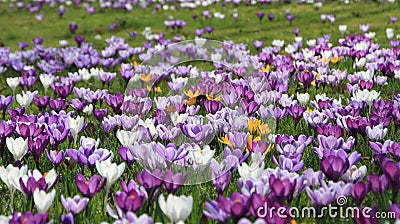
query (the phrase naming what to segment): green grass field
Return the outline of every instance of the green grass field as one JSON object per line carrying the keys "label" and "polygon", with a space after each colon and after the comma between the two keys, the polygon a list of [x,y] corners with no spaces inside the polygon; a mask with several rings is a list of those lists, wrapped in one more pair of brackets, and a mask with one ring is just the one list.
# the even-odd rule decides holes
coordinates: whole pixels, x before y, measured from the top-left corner
{"label": "green grass field", "polygon": [[[326,34],[330,34],[334,43],[342,36],[338,29],[338,25],[348,25],[347,34],[360,34],[359,24],[371,24],[370,32],[376,32],[376,42],[384,46],[389,46],[385,31],[387,27],[395,28],[395,34],[400,33],[400,22],[390,25],[389,16],[400,16],[400,3],[388,4],[380,4],[373,2],[348,5],[337,2],[325,3],[321,10],[317,10],[311,5],[266,5],[262,7],[240,5],[238,9],[239,19],[235,22],[232,17],[234,8],[231,4],[228,8],[215,7],[201,8],[193,10],[162,11],[152,14],[150,9],[145,10],[137,9],[135,11],[122,13],[118,10],[107,9],[102,11],[96,6],[97,14],[89,15],[83,7],[70,8],[61,19],[57,14],[57,9],[46,6],[43,11],[44,19],[42,23],[36,20],[34,15],[28,12],[15,9],[9,9],[6,4],[0,4],[0,43],[14,50],[18,50],[17,42],[29,42],[36,37],[44,37],[44,46],[51,47],[59,46],[58,40],[67,40],[71,45],[75,45],[74,39],[75,35],[84,36],[88,42],[92,42],[95,48],[100,49],[106,46],[105,39],[114,36],[126,38],[128,43],[133,47],[141,46],[145,40],[141,33],[145,27],[151,27],[153,33],[164,32],[170,38],[176,35],[180,35],[185,39],[191,39],[195,37],[194,30],[208,26],[213,26],[215,31],[203,37],[218,40],[231,40],[251,45],[251,51],[256,51],[252,44],[254,40],[260,40],[265,42],[264,46],[270,44],[273,39],[282,39],[287,42],[292,42],[294,38],[293,29],[300,28],[300,36],[306,39],[314,39]],[[204,203],[215,199],[215,189],[211,182],[198,185],[185,186],[178,191],[178,195],[191,195],[194,199],[193,210],[186,223],[200,223],[215,222],[206,220],[202,213],[204,209]],[[65,212],[59,200],[61,194],[71,196],[78,194],[73,177],[77,173],[78,167],[73,171],[66,168],[58,171],[61,175],[56,187],[58,192],[52,207],[49,211],[51,218],[57,217]],[[102,201],[106,192],[102,192],[94,197],[89,210],[77,216],[76,223],[99,223],[103,221],[114,221],[104,211]],[[294,123],[290,117],[281,120],[278,133],[292,135],[300,133],[309,136],[315,135],[314,130],[309,128],[303,120],[293,129]],[[356,135],[357,151],[368,152],[360,163],[367,166],[370,173],[376,167],[371,161],[373,151],[369,149],[367,136]],[[86,131],[81,135],[101,138],[103,147],[113,151],[116,156],[119,144],[112,133],[106,134]],[[348,93],[342,89],[337,90],[328,86],[324,88],[310,88],[309,92],[313,99],[316,94],[324,92],[333,97],[338,98],[343,95],[344,102],[349,97]],[[156,203],[144,205],[138,214],[145,212],[154,217],[154,221],[166,223],[168,220],[159,209]],[[186,21],[188,25],[179,31],[166,29],[164,22],[169,16]],[[316,155],[309,146],[305,151],[304,161],[310,168],[319,169],[319,161]],[[394,94],[398,93],[400,84],[391,80],[390,86],[382,86],[382,99],[392,98]],[[225,20],[218,20],[214,18],[206,20],[201,16],[202,10],[219,11],[226,15]],[[117,91],[122,92],[126,89],[123,80],[119,75],[109,88],[111,94]],[[304,219],[297,223],[348,223],[350,220],[333,219],[316,220]],[[237,180],[240,175],[236,172],[230,185],[224,193],[227,196],[238,190]],[[30,205],[25,209],[25,200],[22,194],[17,191],[16,198],[21,200],[15,201],[15,208],[28,211]],[[336,14],[336,22],[332,25],[327,22],[323,24],[320,19],[320,14]],[[400,130],[391,125],[388,131],[388,138],[398,142]],[[304,193],[292,203],[299,206],[309,206],[308,196]],[[8,203],[9,194],[4,184],[0,185],[0,202]],[[349,73],[353,72],[352,67],[352,60],[338,62],[336,66],[342,70],[349,68]],[[135,172],[142,169],[135,165],[122,179],[126,180],[135,179]],[[3,77],[0,82],[1,89],[0,94],[12,95]],[[114,22],[118,22],[126,24],[117,31],[108,31],[107,27]],[[285,12],[288,8],[295,17],[291,27],[285,17]],[[80,27],[74,35],[70,33],[69,28],[70,22],[74,22]],[[266,167],[276,167],[270,158],[276,154],[270,153],[266,158]],[[376,203],[376,198],[371,194],[365,199],[364,204],[371,204]],[[51,170],[51,164],[46,160],[40,170]],[[256,16],[256,12],[265,12],[264,20],[260,22]],[[43,96],[42,86],[36,84],[32,90],[39,90],[39,95]],[[13,71],[9,70],[3,76],[8,77],[18,75]],[[8,213],[8,206],[0,207],[0,214]],[[139,35],[134,39],[128,36],[131,31],[136,31]],[[288,94],[296,93],[297,88],[291,84]],[[275,21],[268,21],[268,13],[274,13]],[[89,122],[98,127],[102,127],[99,122],[93,119]],[[113,193],[120,189],[119,183],[114,183]],[[101,83],[88,80],[94,83],[95,89],[101,88]],[[67,141],[59,147],[63,149],[70,147]],[[76,87],[87,86],[87,83],[79,82]],[[29,159],[29,167],[34,168],[33,159]],[[97,40],[93,37],[99,33],[103,39]],[[193,14],[199,15],[196,20],[191,19]],[[114,204],[111,194],[108,202]],[[121,163],[121,159],[117,156],[116,163]],[[224,147],[220,143],[219,148]],[[68,98],[73,99],[73,95]]]}
{"label": "green grass field", "polygon": [[[255,40],[263,40],[267,46],[274,39],[282,39],[286,41],[292,41],[294,36],[292,32],[294,28],[300,28],[300,35],[305,39],[316,38],[325,34],[330,34],[334,40],[342,37],[338,29],[338,25],[344,24],[348,25],[348,34],[360,33],[358,24],[371,24],[371,31],[377,33],[376,37],[382,45],[388,44],[385,32],[386,27],[393,27],[397,33],[400,24],[389,24],[389,16],[399,16],[400,10],[400,3],[389,4],[367,3],[355,3],[351,5],[335,2],[325,4],[320,10],[316,10],[312,5],[266,5],[262,7],[251,6],[247,7],[243,5],[239,6],[239,20],[235,22],[232,16],[235,7],[231,5],[223,9],[220,5],[204,9],[213,12],[218,11],[224,13],[226,17],[223,21],[214,18],[206,20],[200,15],[203,9],[185,10],[184,14],[180,10],[172,11],[159,11],[153,15],[150,8],[146,10],[138,9],[132,12],[123,12],[110,9],[102,10],[98,9],[95,15],[89,15],[83,7],[69,9],[61,19],[57,14],[57,9],[48,7],[43,10],[44,19],[42,23],[36,20],[34,15],[29,13],[24,10],[10,9],[4,4],[0,5],[0,43],[17,50],[17,42],[30,42],[35,37],[43,37],[45,46],[58,46],[58,40],[68,40],[70,44],[75,44],[74,37],[69,31],[69,22],[75,22],[79,27],[75,35],[85,36],[86,40],[92,42],[97,49],[105,46],[104,39],[114,35],[120,37],[127,38],[132,46],[140,46],[144,39],[140,34],[147,27],[152,27],[153,33],[164,32],[168,38],[178,34],[187,39],[194,39],[194,30],[208,26],[216,27],[214,32],[205,36],[205,37],[217,40],[234,40],[235,42],[250,43]],[[164,22],[169,16],[186,21],[188,25],[178,32],[174,30],[167,31]],[[327,21],[324,25],[320,19],[320,14],[336,14],[336,22],[332,25]],[[111,32],[106,28],[114,22],[125,23],[120,29]],[[285,17],[285,12],[288,8],[295,17],[291,27]],[[260,23],[255,13],[265,12],[264,20]],[[138,31],[138,38],[132,40],[128,34],[133,31]],[[274,13],[275,21],[270,22],[267,17],[268,13]],[[102,35],[102,40],[94,40],[96,34]],[[196,20],[191,19],[192,14],[199,15]]]}

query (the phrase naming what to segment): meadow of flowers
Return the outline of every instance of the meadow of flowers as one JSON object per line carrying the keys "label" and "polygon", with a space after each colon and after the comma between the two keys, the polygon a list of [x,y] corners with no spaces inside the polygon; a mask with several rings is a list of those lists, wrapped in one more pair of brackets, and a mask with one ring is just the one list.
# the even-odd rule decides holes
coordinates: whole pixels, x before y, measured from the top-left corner
{"label": "meadow of flowers", "polygon": [[[101,1],[50,1],[37,2],[7,1],[0,3],[13,13],[29,14],[44,25],[47,15],[40,10],[55,12],[60,19],[66,14],[84,8],[91,17],[110,9],[115,13],[136,13],[140,10],[154,14],[174,11],[175,15],[160,21],[166,32],[154,32],[150,25],[141,31],[131,31],[124,37],[113,35],[114,30],[122,29],[124,23],[116,22],[107,27],[110,37],[95,36],[96,41],[104,41],[103,45],[88,41],[83,34],[75,35],[80,29],[80,23],[68,22],[67,30],[76,43],[64,39],[50,40],[56,46],[45,46],[46,39],[37,36],[30,42],[19,40],[17,46],[0,46],[0,117],[0,223],[243,223],[392,223],[400,221],[400,44],[400,37],[395,32],[398,13],[386,18],[386,27],[380,29],[381,33],[374,32],[374,24],[357,23],[357,29],[350,32],[346,24],[335,24],[338,15],[318,12],[325,2],[306,2],[323,26],[334,27],[335,32],[305,39],[300,34],[307,33],[307,24],[296,24],[296,15],[286,9],[280,14],[268,13],[269,7],[280,7],[283,3],[295,7],[295,3],[270,1]],[[278,22],[291,27],[292,36],[268,42],[261,38],[254,39],[248,33],[249,40],[240,42],[231,37],[212,41],[212,34],[217,28],[206,23],[223,25],[224,21],[236,22],[242,18],[252,18],[257,24]],[[397,2],[359,3],[351,6],[351,1],[328,3],[333,7],[355,7],[359,4],[366,4],[399,6]],[[293,209],[314,208],[315,214],[292,213]],[[258,12],[247,15],[240,12],[255,6]],[[178,14],[191,15],[191,20],[179,19]],[[225,7],[233,7],[233,14],[224,13]],[[188,25],[200,21],[202,29]],[[339,208],[335,214],[330,213],[329,207]],[[338,210],[353,209],[351,215]],[[196,14],[190,10],[201,10]]]}

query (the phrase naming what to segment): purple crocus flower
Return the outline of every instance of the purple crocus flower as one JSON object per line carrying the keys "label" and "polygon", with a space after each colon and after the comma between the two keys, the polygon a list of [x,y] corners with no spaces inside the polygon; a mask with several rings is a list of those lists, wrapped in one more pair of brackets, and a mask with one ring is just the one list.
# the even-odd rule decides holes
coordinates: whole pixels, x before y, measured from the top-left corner
{"label": "purple crocus flower", "polygon": [[210,124],[203,125],[199,124],[189,124],[183,125],[183,123],[180,127],[182,131],[189,139],[194,141],[197,142],[203,142],[208,143],[213,137],[213,132],[212,128]]}
{"label": "purple crocus flower", "polygon": [[168,193],[173,194],[180,188],[181,188],[186,180],[187,176],[185,173],[185,175],[179,174],[181,173],[173,174],[173,172],[169,170],[167,171],[166,171],[163,177],[163,182],[164,186]]}
{"label": "purple crocus flower", "polygon": [[38,224],[43,224],[47,223],[48,218],[48,214],[46,213],[40,213],[32,214],[32,212],[26,212],[20,215],[18,215],[17,211],[14,211],[12,216],[10,220],[9,221],[10,224],[29,223]]}
{"label": "purple crocus flower", "polygon": [[243,109],[246,113],[246,114],[250,116],[251,115],[255,113],[260,107],[260,105],[254,101],[250,101],[250,102],[244,99],[241,101],[241,105]]}
{"label": "purple crocus flower", "polygon": [[130,153],[129,147],[127,147],[121,146],[120,148],[119,146],[118,153],[122,159],[126,162],[128,166],[132,166],[135,161],[134,157],[131,152]]}
{"label": "purple crocus flower", "polygon": [[39,37],[35,38],[33,38],[32,41],[34,44],[35,45],[42,45],[43,43],[43,38]]}
{"label": "purple crocus flower", "polygon": [[30,137],[35,138],[42,134],[45,129],[45,125],[35,123],[25,122],[17,122],[15,126],[15,132],[20,136],[26,139],[26,138]]}
{"label": "purple crocus flower", "polygon": [[17,44],[21,51],[22,51],[26,48],[29,47],[29,44],[25,42],[18,42]]}
{"label": "purple crocus flower", "polygon": [[69,24],[69,27],[70,31],[73,35],[78,28],[78,25],[72,22]]}
{"label": "purple crocus flower", "polygon": [[70,105],[71,107],[77,111],[78,115],[79,115],[88,104],[88,101],[87,100],[81,101],[78,99],[72,99]]}
{"label": "purple crocus flower", "polygon": [[76,175],[76,184],[79,191],[82,195],[90,199],[92,199],[94,195],[95,195],[103,189],[106,182],[106,178],[102,178],[98,175],[94,175],[88,180],[81,174],[80,173]]}
{"label": "purple crocus flower", "polygon": [[342,137],[343,135],[343,129],[339,126],[335,126],[329,123],[330,124],[326,125],[322,123],[316,126],[316,130],[318,134],[328,136],[333,136],[337,138]]}
{"label": "purple crocus flower", "polygon": [[50,142],[53,148],[56,149],[58,148],[59,144],[63,143],[66,139],[69,133],[69,128],[66,127],[68,126],[64,124],[60,124],[54,123],[52,124],[47,126],[47,130],[46,128],[47,133],[50,137]]}
{"label": "purple crocus flower", "polygon": [[214,27],[210,26],[206,26],[204,29],[204,31],[208,33],[212,33],[214,31]]}
{"label": "purple crocus flower", "polygon": [[99,121],[102,121],[104,117],[106,117],[108,114],[108,109],[94,109],[93,114],[95,119]]}
{"label": "purple crocus flower", "polygon": [[371,175],[367,177],[368,183],[370,186],[370,190],[374,193],[382,193],[386,191],[388,189],[389,185],[388,179],[387,179],[385,175],[382,175],[380,178],[379,176],[375,174],[371,174]]}
{"label": "purple crocus flower", "polygon": [[300,29],[297,28],[293,30],[293,34],[296,36],[298,36],[299,32],[300,34]]}
{"label": "purple crocus flower", "polygon": [[219,195],[218,200],[218,205],[220,209],[221,209],[227,214],[228,218],[237,221],[241,218],[245,217],[249,214],[250,202],[250,198],[241,194],[237,192],[235,192],[228,198],[226,198],[221,195]]}
{"label": "purple crocus flower", "polygon": [[61,202],[66,211],[71,213],[74,215],[76,215],[83,211],[87,206],[89,201],[89,199],[87,198],[81,198],[79,197],[81,196],[77,195],[73,198],[68,198],[70,197],[65,198],[64,195],[61,195]]}
{"label": "purple crocus flower", "polygon": [[14,129],[14,127],[10,124],[3,120],[3,121],[0,122],[0,154],[1,158],[3,158],[4,152],[4,147],[6,143],[6,138],[12,136]]}
{"label": "purple crocus flower", "polygon": [[352,190],[352,194],[353,198],[357,204],[361,204],[361,203],[367,195],[368,194],[370,190],[368,189],[370,188],[368,182],[367,184],[363,182],[358,182],[354,184]]}
{"label": "purple crocus flower", "polygon": [[253,42],[253,44],[257,51],[259,51],[259,49],[263,47],[264,43],[262,41],[256,40]]}
{"label": "purple crocus flower", "polygon": [[137,172],[136,174],[136,178],[137,180],[140,184],[142,186],[145,188],[150,199],[152,197],[151,193],[153,192],[161,186],[163,182],[162,180],[158,178],[161,174],[159,170],[155,170],[151,173],[143,169],[141,173]]}
{"label": "purple crocus flower", "polygon": [[208,114],[209,113],[214,114],[222,109],[223,105],[221,102],[213,100],[209,100],[204,102],[204,106]]}
{"label": "purple crocus flower", "polygon": [[290,116],[292,116],[296,124],[297,123],[298,123],[303,116],[303,114],[306,108],[298,105],[299,104],[291,104],[291,106],[287,108],[286,109],[286,110]]}
{"label": "purple crocus flower", "polygon": [[397,198],[397,195],[400,189],[400,181],[399,183],[400,175],[400,162],[398,163],[397,164],[391,161],[387,161],[389,162],[385,162],[382,167],[384,175],[385,175],[388,180],[390,186],[392,190],[392,198],[395,199]]}
{"label": "purple crocus flower", "polygon": [[286,18],[289,22],[291,26],[292,24],[293,19],[294,21],[294,15],[290,14],[288,14],[287,13]]}
{"label": "purple crocus flower", "polygon": [[129,211],[134,212],[138,211],[142,206],[144,202],[147,198],[148,197],[146,191],[144,187],[140,187],[132,180],[131,180],[128,185],[123,181],[121,181],[121,184],[123,191],[118,191],[115,195],[115,201],[119,208],[125,212]]}
{"label": "purple crocus flower", "polygon": [[268,16],[269,21],[270,21],[274,20],[274,16],[271,12]]}
{"label": "purple crocus flower", "polygon": [[65,158],[66,154],[65,153],[63,150],[59,151],[48,150],[46,151],[47,157],[50,161],[56,167],[58,167]]}
{"label": "purple crocus flower", "polygon": [[75,36],[75,39],[74,37],[76,44],[77,42],[78,47],[80,47],[85,40],[85,38],[81,36]]}
{"label": "purple crocus flower", "polygon": [[54,90],[55,94],[63,99],[65,99],[71,94],[73,89],[73,85],[60,83],[53,83],[52,85],[51,83],[51,88]]}
{"label": "purple crocus flower", "polygon": [[273,193],[277,200],[277,201],[282,202],[287,199],[291,200],[296,189],[296,187],[297,179],[290,180],[289,178],[284,178],[282,177],[278,178],[274,175],[269,176],[269,183],[271,187]]}
{"label": "purple crocus flower", "polygon": [[161,155],[170,163],[175,161],[180,160],[186,157],[187,156],[189,152],[187,151],[182,147],[177,148],[173,143],[170,143],[165,146],[159,143],[153,145],[154,149]]}
{"label": "purple crocus flower", "polygon": [[38,166],[40,157],[49,143],[49,138],[47,134],[42,134],[36,137],[29,138],[28,142],[28,146],[29,150],[35,161],[37,166]]}
{"label": "purple crocus flower", "polygon": [[121,108],[124,102],[124,95],[118,92],[114,95],[108,94],[105,98],[105,102],[112,108],[115,114],[122,114],[122,112]]}
{"label": "purple crocus flower", "polygon": [[[3,112],[3,115],[6,113],[4,112],[10,107],[13,102],[13,98],[12,96],[8,96],[6,97],[2,95],[0,97],[0,110],[4,111]],[[4,115],[3,117],[4,120]]]}
{"label": "purple crocus flower", "polygon": [[389,21],[392,23],[396,23],[398,21],[398,17],[389,17]]}
{"label": "purple crocus flower", "polygon": [[315,79],[314,75],[311,72],[303,71],[299,73],[298,72],[297,77],[298,81],[302,84],[305,89],[307,89]]}
{"label": "purple crocus flower", "polygon": [[256,15],[258,18],[260,22],[261,22],[264,16],[264,13],[263,12],[259,12],[257,13],[256,14]]}
{"label": "purple crocus flower", "polygon": [[45,96],[41,98],[39,97],[35,97],[33,101],[35,105],[40,109],[38,110],[44,111],[48,105],[51,98],[49,96]]}
{"label": "purple crocus flower", "polygon": [[58,113],[62,110],[66,110],[68,108],[68,104],[67,104],[65,99],[53,99],[55,100],[50,99],[48,104],[49,108],[57,113]]}
{"label": "purple crocus flower", "polygon": [[74,217],[72,213],[67,213],[69,214],[61,215],[60,219],[61,223],[62,224],[72,224],[76,223],[74,221]]}
{"label": "purple crocus flower", "polygon": [[336,181],[347,171],[350,166],[349,160],[347,158],[343,158],[339,156],[331,155],[328,156],[323,158],[320,164],[320,168],[327,178],[331,180]]}

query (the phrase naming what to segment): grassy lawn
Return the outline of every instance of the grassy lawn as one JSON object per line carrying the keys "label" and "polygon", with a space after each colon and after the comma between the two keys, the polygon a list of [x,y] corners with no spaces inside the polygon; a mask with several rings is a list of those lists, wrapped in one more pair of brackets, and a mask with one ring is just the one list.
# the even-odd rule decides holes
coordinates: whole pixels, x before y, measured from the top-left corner
{"label": "grassy lawn", "polygon": [[[58,8],[45,7],[41,12],[45,16],[42,23],[35,19],[35,15],[23,10],[9,9],[6,4],[0,4],[0,44],[18,51],[17,42],[28,42],[32,45],[31,40],[36,37],[43,37],[45,47],[59,47],[59,40],[67,40],[70,45],[75,45],[74,35],[83,36],[99,50],[106,46],[105,39],[114,36],[125,38],[132,47],[142,46],[146,39],[140,33],[147,27],[151,27],[153,33],[164,32],[168,38],[178,35],[187,40],[195,37],[194,30],[210,26],[215,28],[211,34],[205,34],[204,37],[217,40],[232,40],[236,43],[248,43],[254,56],[255,50],[253,43],[254,39],[264,41],[264,46],[270,45],[273,39],[281,39],[289,43],[294,40],[293,29],[299,28],[302,39],[315,39],[326,34],[331,35],[334,46],[342,35],[338,29],[338,25],[348,25],[347,35],[360,34],[359,24],[371,24],[370,32],[376,32],[376,38],[373,42],[385,47],[389,46],[385,31],[387,27],[394,28],[396,34],[400,33],[400,22],[393,24],[389,23],[389,16],[400,16],[400,3],[388,4],[380,4],[372,2],[348,5],[338,2],[328,2],[318,11],[311,5],[283,5],[245,6],[241,4],[238,8],[239,17],[236,22],[231,16],[235,9],[230,3],[225,9],[220,4],[206,8],[200,8],[192,10],[160,11],[152,13],[151,9],[136,9],[131,12],[109,9],[102,10],[96,5],[97,14],[89,15],[83,7],[69,7],[62,19],[57,16]],[[207,221],[202,212],[205,208],[205,203],[216,199],[216,190],[211,182],[182,187],[176,195],[191,195],[194,199],[193,211],[186,223],[217,223],[214,221]],[[59,168],[60,179],[56,187],[57,195],[53,205],[49,212],[51,218],[56,218],[65,213],[59,199],[61,194],[68,196],[79,194],[75,186],[74,175],[81,171],[79,167],[69,169],[65,166]],[[114,133],[101,133],[101,122],[88,117],[86,122],[97,130],[87,130],[80,135],[102,139],[101,146],[113,152],[119,165],[122,161],[118,153],[119,143]],[[97,223],[114,220],[104,212],[103,199],[106,193],[103,191],[94,197],[89,209],[76,217],[76,223]],[[290,116],[280,121],[278,134],[317,136],[316,132],[302,120],[297,126]],[[372,161],[373,155],[368,143],[368,137],[357,135],[355,151],[362,152],[363,158],[360,164],[368,166],[368,175],[378,169]],[[326,93],[329,97],[342,98],[345,105],[350,96],[344,87],[346,80],[336,87],[311,87],[307,90],[313,100],[317,93]],[[393,99],[393,95],[399,93],[400,83],[390,78],[389,84],[380,88],[375,85],[374,90],[381,91],[383,100]],[[168,221],[156,204],[152,203],[142,207],[137,214],[147,213],[157,221],[166,223]],[[319,169],[319,160],[310,145],[304,152],[304,160],[307,168]],[[163,22],[170,17],[186,21],[188,25],[181,30],[167,30]],[[0,80],[0,94],[6,96],[12,94],[5,81],[5,77],[20,76],[22,74],[9,69]],[[126,83],[119,74],[108,88],[110,93],[124,92]],[[15,208],[20,211],[27,211],[33,207],[25,201],[23,194],[17,191],[16,196]],[[352,67],[353,62],[350,58],[331,65],[331,69],[347,70],[350,74],[355,71]],[[307,219],[299,219],[297,223],[347,223],[352,221],[341,219],[323,220]],[[239,174],[235,171],[230,185],[223,194],[228,197],[234,192],[240,191],[237,185]],[[211,19],[204,19],[201,15],[203,10],[225,13],[225,20]],[[87,87],[93,84],[93,89],[103,89],[102,83],[92,78],[86,82],[80,80],[75,87]],[[389,125],[387,139],[399,142],[400,130],[393,125]],[[129,168],[121,179],[128,180],[135,179],[135,173],[143,169],[138,165]],[[306,193],[302,193],[293,203],[294,206],[309,206],[309,200]],[[6,186],[0,183],[0,202],[8,203],[9,195]],[[333,25],[328,22],[321,23],[320,14],[336,14],[336,21]],[[266,167],[276,167],[271,158],[279,154],[273,150],[265,159]],[[42,154],[41,171],[51,170],[52,165]],[[118,181],[111,192],[108,203],[114,204],[114,193],[121,189]],[[377,204],[377,198],[370,193],[363,205]],[[291,26],[285,17],[286,9],[296,16]],[[35,84],[31,90],[38,90],[40,98],[45,95],[41,84]],[[68,25],[74,21],[79,27],[75,34],[70,33]],[[109,31],[108,28],[114,21],[124,25],[114,31]],[[299,90],[298,86],[291,84],[288,94],[295,95]],[[56,75],[65,77],[68,72],[76,72],[77,66]],[[214,68],[209,64],[200,62],[194,65],[203,68]],[[225,146],[215,139],[213,147],[221,149]],[[265,12],[264,20],[260,21],[255,15],[259,12]],[[27,113],[38,114],[35,106],[31,105]],[[71,146],[67,140],[59,148],[65,150]],[[13,161],[9,152],[7,156],[0,164],[5,165],[5,161]],[[8,206],[0,207],[0,214],[8,213]],[[35,165],[30,157],[28,166],[31,170]],[[267,17],[271,12],[276,19],[269,21]],[[129,34],[135,30],[138,37],[132,38]],[[95,106],[104,108],[108,106],[97,102]],[[109,71],[118,73],[119,65]],[[161,83],[163,91],[168,89],[165,83]],[[71,100],[76,97],[73,93],[66,100]],[[101,40],[94,39],[97,34],[101,35]],[[56,98],[51,90],[49,96]],[[196,13],[197,19],[191,18]],[[17,93],[22,92],[18,86]],[[18,105],[14,101],[13,108]],[[90,171],[86,167],[86,175]],[[7,115],[6,120],[12,119]],[[73,111],[71,107],[66,111]],[[56,224],[60,220],[54,220]]]}
{"label": "grassy lawn", "polygon": [[[238,9],[239,17],[236,22],[232,17],[235,8],[230,4],[225,9],[218,5],[204,9],[213,12],[219,11],[225,14],[226,18],[222,21],[214,18],[206,20],[201,15],[203,9],[188,10],[165,11],[161,10],[153,14],[150,8],[145,10],[137,9],[131,12],[122,12],[118,10],[109,9],[101,10],[98,6],[96,14],[90,16],[83,7],[70,7],[62,18],[58,17],[56,8],[45,7],[42,11],[44,18],[42,24],[35,19],[35,15],[23,10],[9,9],[6,4],[0,5],[0,25],[2,32],[0,32],[0,41],[14,50],[18,49],[16,42],[30,42],[35,37],[44,37],[44,46],[58,46],[58,40],[68,40],[70,44],[74,44],[74,35],[69,32],[69,22],[75,22],[79,27],[75,35],[85,36],[86,40],[92,42],[97,49],[105,46],[104,39],[114,35],[120,37],[126,38],[132,46],[140,46],[144,40],[140,34],[147,26],[152,27],[153,33],[163,32],[169,37],[180,35],[186,39],[194,39],[194,30],[210,26],[215,28],[214,32],[204,37],[219,40],[229,39],[236,42],[251,43],[255,40],[263,40],[269,45],[273,39],[282,39],[286,41],[292,41],[294,36],[292,32],[295,27],[300,29],[300,36],[306,39],[316,38],[325,34],[330,34],[334,40],[340,38],[341,34],[338,29],[338,25],[344,24],[348,25],[348,34],[354,34],[359,33],[359,24],[371,24],[371,31],[377,33],[376,37],[383,46],[388,45],[385,32],[386,27],[391,27],[395,29],[395,34],[399,29],[399,24],[389,24],[389,17],[400,15],[400,3],[388,4],[381,5],[373,2],[367,3],[356,3],[352,5],[347,5],[337,2],[327,3],[318,11],[311,5],[265,5],[261,7],[240,5]],[[178,32],[174,30],[167,31],[163,21],[168,20],[168,16],[186,21],[188,25]],[[324,25],[320,18],[320,14],[336,14],[336,22],[332,25],[327,21]],[[296,16],[291,27],[285,17],[286,9]],[[114,22],[118,22],[123,25],[117,30],[108,32],[108,26]],[[256,16],[256,12],[265,12],[264,19],[260,22]],[[138,35],[137,39],[131,39],[128,34],[133,31],[137,31]],[[274,13],[275,21],[268,21],[268,13]],[[102,35],[102,40],[95,40],[96,33]],[[199,15],[196,20],[191,19],[192,14]]]}

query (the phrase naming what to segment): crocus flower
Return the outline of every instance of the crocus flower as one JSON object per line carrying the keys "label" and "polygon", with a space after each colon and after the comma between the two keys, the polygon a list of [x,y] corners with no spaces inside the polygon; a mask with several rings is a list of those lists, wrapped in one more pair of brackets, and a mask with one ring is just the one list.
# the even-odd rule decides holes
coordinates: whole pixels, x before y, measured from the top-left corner
{"label": "crocus flower", "polygon": [[76,118],[68,117],[68,120],[67,118],[69,128],[74,140],[74,145],[76,145],[77,138],[79,133],[83,130],[85,124],[84,121],[84,117],[77,116]]}
{"label": "crocus flower", "polygon": [[140,187],[132,180],[131,180],[128,185],[123,181],[121,181],[121,184],[123,191],[118,191],[115,195],[115,199],[117,206],[125,212],[129,211],[134,212],[141,208],[144,202],[147,198],[148,196],[146,191],[144,187]]}
{"label": "crocus flower", "polygon": [[179,173],[175,174],[170,170],[169,170],[167,171],[166,171],[163,177],[164,185],[164,186],[168,193],[173,194],[180,188],[182,187],[186,180],[187,176],[186,174],[184,175],[183,175]]}
{"label": "crocus flower", "polygon": [[37,210],[41,213],[46,213],[49,208],[54,200],[56,193],[56,192],[54,188],[50,193],[46,193],[46,191],[38,189],[37,188],[34,192],[33,196],[34,198],[34,202]]}
{"label": "crocus flower", "polygon": [[342,158],[339,156],[330,155],[328,156],[323,158],[320,164],[320,168],[323,173],[327,176],[327,178],[331,180],[336,181],[346,172],[350,165],[349,162],[350,161],[346,158]]}
{"label": "crocus flower", "polygon": [[221,209],[226,213],[228,217],[237,220],[243,217],[246,217],[249,212],[250,202],[249,198],[237,192],[235,192],[228,198],[226,198],[221,195],[219,195],[218,200],[218,204]]}
{"label": "crocus flower", "polygon": [[8,77],[10,78],[6,78],[6,81],[9,87],[12,89],[13,95],[15,95],[15,90],[18,85],[19,87],[20,81],[19,77]]}
{"label": "crocus flower", "polygon": [[253,44],[257,51],[265,44],[261,41],[256,40],[256,41],[253,42]]}
{"label": "crocus flower", "polygon": [[25,139],[25,140],[21,137],[15,139],[11,137],[7,137],[6,140],[7,147],[11,153],[12,153],[15,160],[16,161],[20,161],[27,152],[28,150],[28,139]]}
{"label": "crocus flower", "polygon": [[23,175],[19,180],[20,188],[17,189],[24,193],[28,200],[31,198],[36,189],[42,190],[47,192],[49,190],[54,187],[58,178],[58,176],[54,169],[50,170],[46,175],[42,175],[39,171],[35,169],[36,170],[29,170],[27,174],[28,175]]}
{"label": "crocus flower", "polygon": [[32,92],[28,91],[24,92],[21,93],[23,94],[17,94],[16,97],[17,102],[23,107],[27,108],[31,103],[32,102],[34,97],[36,96],[38,92],[36,91]]}
{"label": "crocus flower", "polygon": [[108,193],[110,189],[113,184],[117,181],[124,171],[125,167],[125,163],[121,163],[120,165],[115,164],[117,163],[112,163],[108,160],[104,161],[101,162],[97,161],[96,162],[96,168],[99,173],[104,177],[107,178],[106,188]]}
{"label": "crocus flower", "polygon": [[352,194],[353,198],[357,204],[361,204],[361,203],[369,192],[369,185],[363,182],[358,182],[353,185]]}
{"label": "crocus flower", "polygon": [[366,127],[366,133],[367,135],[372,141],[376,141],[381,140],[385,137],[388,129],[383,127],[383,123],[380,124],[376,126],[373,126],[372,128],[369,126]]}
{"label": "crocus flower", "polygon": [[161,194],[158,200],[158,203],[161,209],[166,216],[170,219],[172,223],[178,223],[182,222],[183,223],[189,216],[192,211],[193,203],[193,198],[190,196],[175,196],[171,194],[168,195],[167,199],[166,201],[163,194]]}
{"label": "crocus flower", "polygon": [[63,150],[59,151],[48,150],[46,151],[47,157],[50,161],[56,167],[58,167],[65,158],[66,154],[65,153]]}
{"label": "crocus flower", "polygon": [[88,204],[89,200],[88,198],[82,198],[78,195],[72,198],[69,197],[65,198],[64,195],[61,195],[61,202],[66,211],[72,213],[73,215],[77,215],[78,214],[84,210]]}
{"label": "crocus flower", "polygon": [[7,223],[13,223],[11,224],[18,223],[26,223],[43,224],[47,223],[48,219],[48,214],[46,213],[40,213],[32,214],[32,212],[26,212],[22,214],[19,215],[17,212],[18,211],[14,211],[13,215]]}
{"label": "crocus flower", "polygon": [[89,179],[88,180],[80,173],[76,175],[76,184],[79,191],[82,195],[90,199],[92,199],[94,195],[95,195],[103,189],[107,181],[107,179],[103,177],[102,179],[99,175],[94,175]]}
{"label": "crocus flower", "polygon": [[260,21],[261,22],[264,16],[264,13],[263,12],[260,12],[256,13],[256,15]]}
{"label": "crocus flower", "polygon": [[0,166],[0,178],[7,186],[10,192],[11,198],[11,208],[13,204],[13,200],[15,189],[20,189],[19,179],[24,175],[26,174],[27,170],[27,166],[25,165],[20,168],[16,167],[12,166],[14,165],[9,164],[5,169],[4,166]]}
{"label": "crocus flower", "polygon": [[70,31],[73,35],[78,28],[78,25],[72,22],[71,22],[69,26]]}

